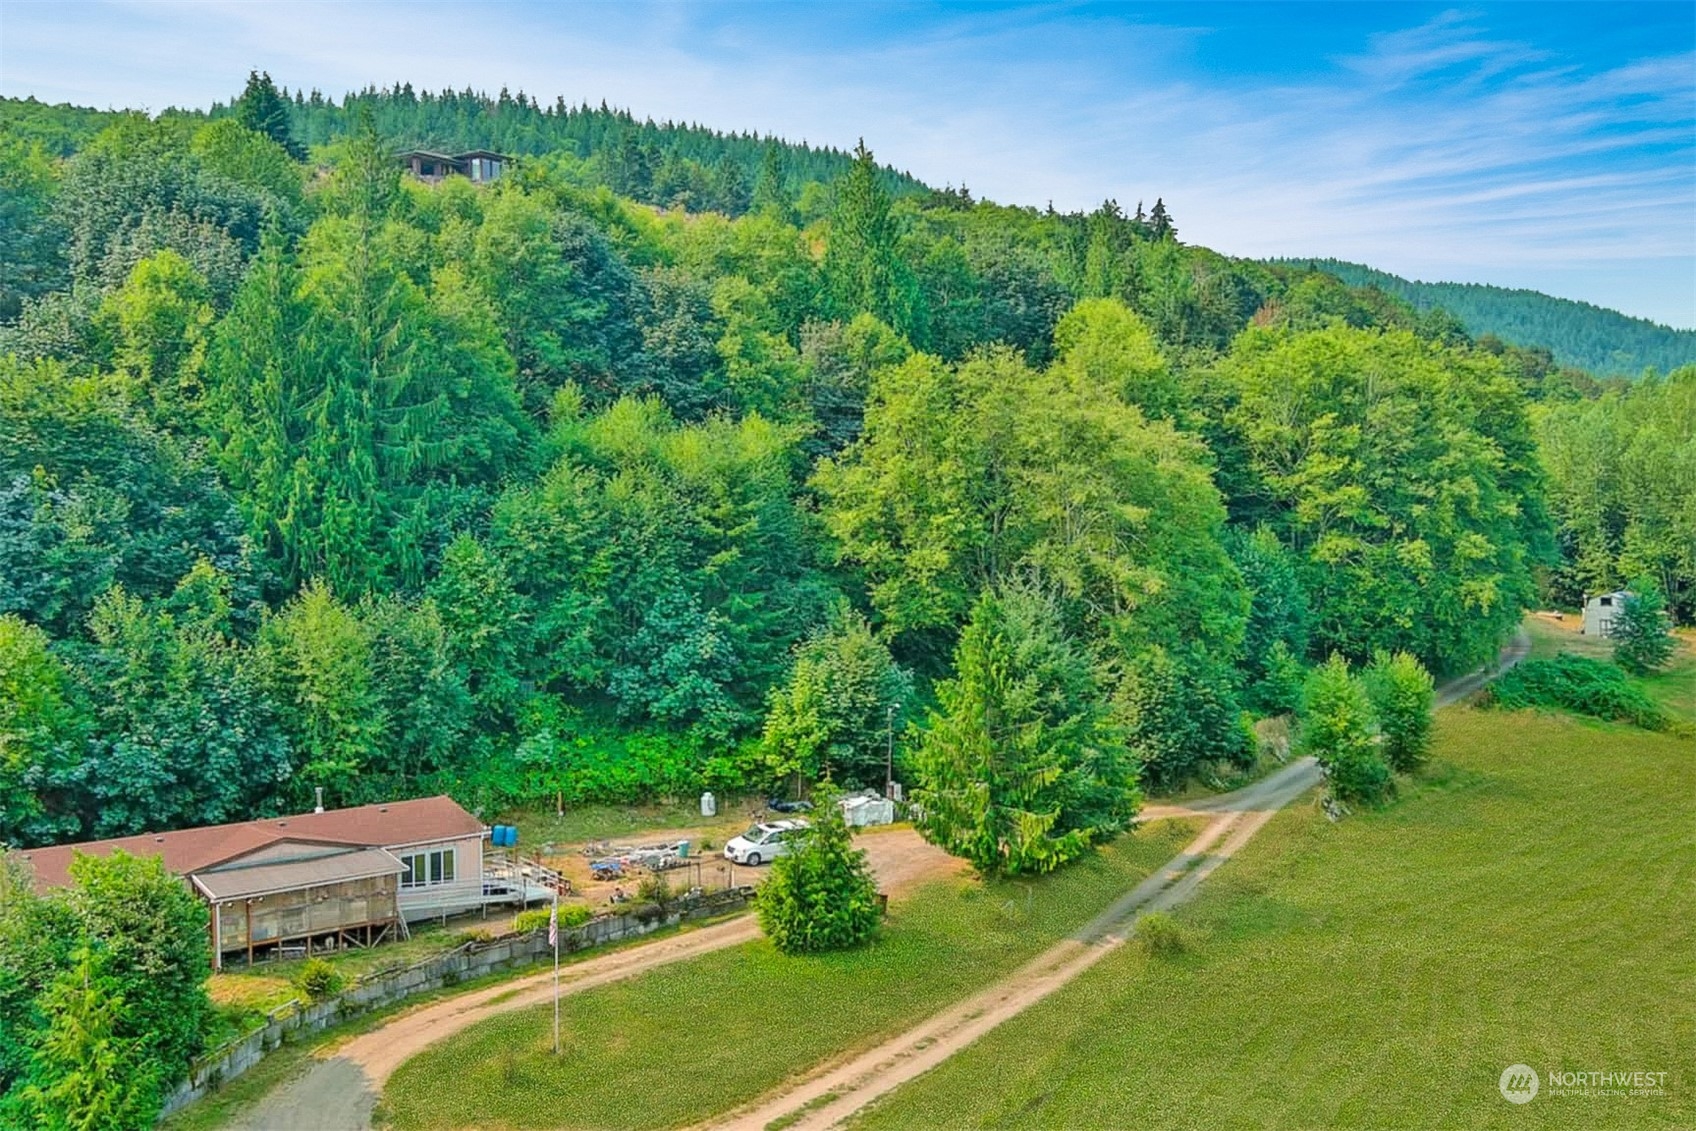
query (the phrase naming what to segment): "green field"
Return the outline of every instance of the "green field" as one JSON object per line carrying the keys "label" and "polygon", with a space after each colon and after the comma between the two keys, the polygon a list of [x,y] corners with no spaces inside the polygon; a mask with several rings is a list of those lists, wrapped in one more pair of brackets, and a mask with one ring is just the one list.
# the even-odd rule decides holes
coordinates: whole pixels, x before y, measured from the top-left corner
{"label": "green field", "polygon": [[[1555,716],[1452,709],[1439,715],[1434,769],[1393,807],[1331,825],[1309,804],[1283,813],[1176,916],[1197,939],[1189,954],[1156,960],[1127,947],[1051,998],[860,1117],[860,1130],[993,1127],[1430,1127],[1647,1128],[1696,1125],[1696,743]],[[1549,1071],[1643,1070],[1668,1072],[1664,1097],[1562,1096],[1547,1092]],[[1496,1089],[1502,1069],[1519,1062],[1545,1074],[1545,1092],[1523,1108],[1506,1103]]]}
{"label": "green field", "polygon": [[485,1021],[407,1062],[390,1080],[382,1102],[389,1125],[401,1129],[488,1126],[624,1129],[669,1127],[694,1122],[760,1094],[838,1052],[866,1045],[990,983],[1079,925],[1174,855],[1193,834],[1194,822],[1158,822],[1080,865],[1035,882],[984,885],[966,880],[932,883],[892,908],[890,923],[874,946],[822,957],[784,957],[762,940],[563,1000],[563,1056],[551,1056],[552,1007],[517,1011]]}

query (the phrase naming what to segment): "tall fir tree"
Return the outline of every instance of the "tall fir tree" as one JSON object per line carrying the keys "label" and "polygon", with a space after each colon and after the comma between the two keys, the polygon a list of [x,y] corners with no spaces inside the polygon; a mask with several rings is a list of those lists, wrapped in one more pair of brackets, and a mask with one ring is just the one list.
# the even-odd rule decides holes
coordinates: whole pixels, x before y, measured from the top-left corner
{"label": "tall fir tree", "polygon": [[912,338],[920,338],[920,297],[912,272],[902,260],[898,249],[899,231],[890,195],[884,187],[874,157],[861,140],[856,149],[854,164],[840,181],[824,263],[824,274],[834,312],[845,320],[863,312],[873,314]]}
{"label": "tall fir tree", "polygon": [[1162,199],[1158,198],[1148,217],[1148,222],[1152,238],[1157,240],[1176,239],[1176,229]]}
{"label": "tall fir tree", "polygon": [[783,151],[776,143],[770,143],[765,147],[751,197],[749,207],[752,212],[769,215],[788,223],[793,217],[793,202],[789,193]]}
{"label": "tall fir tree", "polygon": [[305,149],[294,138],[292,134],[289,102],[277,88],[268,73],[250,71],[244,92],[235,105],[237,121],[246,128],[265,135],[278,143],[296,160],[303,160],[306,155]]}

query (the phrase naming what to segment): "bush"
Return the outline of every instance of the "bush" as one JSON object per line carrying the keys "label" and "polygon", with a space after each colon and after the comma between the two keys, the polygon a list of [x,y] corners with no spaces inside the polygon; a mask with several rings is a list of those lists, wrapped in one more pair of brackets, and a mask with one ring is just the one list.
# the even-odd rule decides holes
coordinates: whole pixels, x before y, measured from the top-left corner
{"label": "bush", "polygon": [[1142,785],[1156,792],[1173,792],[1206,767],[1222,762],[1243,770],[1253,766],[1258,748],[1239,707],[1231,671],[1221,666],[1176,660],[1162,648],[1154,647],[1132,659],[1115,693],[1114,712],[1128,744],[1142,765]]}
{"label": "bush", "polygon": [[664,874],[652,873],[640,879],[636,891],[636,897],[638,901],[654,904],[664,910],[672,903],[674,896],[668,881]]}
{"label": "bush", "polygon": [[[514,917],[513,927],[514,933],[527,933],[547,928],[550,912],[549,906],[522,911]],[[586,904],[566,903],[559,906],[559,926],[562,931],[583,925],[593,919],[593,912]]]}
{"label": "bush", "polygon": [[1424,760],[1429,746],[1435,682],[1420,661],[1409,653],[1400,652],[1390,655],[1380,651],[1364,673],[1363,680],[1382,738],[1381,751],[1392,769],[1402,773],[1412,773]]}
{"label": "bush", "polygon": [[340,993],[344,987],[344,979],[332,964],[324,959],[315,957],[307,959],[291,980],[293,985],[309,1002],[315,1003],[324,1001]]}
{"label": "bush", "polygon": [[1305,685],[1300,719],[1302,748],[1319,761],[1330,783],[1332,794],[1340,800],[1382,804],[1394,791],[1394,781],[1373,733],[1374,722],[1370,701],[1362,681],[1352,674],[1345,659],[1334,654],[1328,662],[1314,669]]}
{"label": "bush", "polygon": [[1191,932],[1166,913],[1157,911],[1142,916],[1137,920],[1135,929],[1136,935],[1144,951],[1152,957],[1170,958],[1186,953],[1193,948],[1194,941]]}
{"label": "bush", "polygon": [[826,789],[812,818],[813,823],[793,849],[773,862],[770,876],[757,895],[757,910],[761,928],[779,951],[788,954],[813,953],[852,947],[868,939],[877,931],[880,917],[876,888],[864,851],[855,849],[841,809],[833,791]]}
{"label": "bush", "polygon": [[1654,732],[1674,729],[1672,718],[1616,665],[1565,653],[1550,659],[1525,661],[1500,677],[1490,686],[1489,701],[1505,709],[1537,708],[1563,710],[1605,720],[1625,722]]}

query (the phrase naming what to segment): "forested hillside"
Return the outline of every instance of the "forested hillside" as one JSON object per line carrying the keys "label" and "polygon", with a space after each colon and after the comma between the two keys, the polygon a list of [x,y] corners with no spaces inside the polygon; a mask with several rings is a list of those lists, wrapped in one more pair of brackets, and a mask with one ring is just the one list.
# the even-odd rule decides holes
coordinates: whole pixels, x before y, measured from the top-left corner
{"label": "forested hillside", "polygon": [[1279,261],[1289,265],[1308,266],[1334,274],[1352,287],[1374,287],[1408,302],[1417,310],[1443,309],[1455,316],[1473,336],[1493,335],[1517,346],[1549,348],[1557,362],[1604,375],[1637,376],[1650,367],[1663,373],[1696,362],[1696,330],[1676,329],[1583,302],[1558,298],[1535,291],[1466,283],[1431,283],[1412,281],[1358,264],[1331,259]]}
{"label": "forested hillside", "polygon": [[[1688,618],[1696,572],[1691,371],[1626,389],[1497,342],[1473,343],[1454,320],[1304,268],[1236,262],[1181,242],[1169,211],[1037,212],[914,187],[872,160],[634,123],[626,116],[385,94],[295,101],[259,77],[227,113],[79,117],[41,109],[0,145],[5,240],[0,297],[0,840],[27,845],[232,819],[305,805],[320,786],[332,805],[446,790],[477,807],[775,787],[814,777],[878,784],[889,726],[903,761],[922,739],[935,684],[958,675],[964,647],[1013,650],[1074,729],[1073,758],[1110,758],[1102,779],[1176,785],[1213,762],[1251,756],[1244,720],[1292,708],[1310,662],[1404,649],[1441,673],[1486,660],[1542,585],[1558,596],[1651,573]],[[623,181],[630,130],[669,162],[759,162],[748,200],[723,209]],[[500,144],[529,155],[496,185],[404,178],[394,150],[424,142]],[[506,113],[515,132],[479,134],[467,122]]]}
{"label": "forested hillside", "polygon": [[[256,74],[237,103],[212,113],[97,114],[11,101],[0,141],[0,842],[24,847],[295,811],[447,791],[488,818],[512,806],[883,783],[887,750],[952,848],[988,868],[1044,872],[1126,828],[1143,794],[1257,759],[1254,720],[1331,703],[1358,756],[1331,769],[1372,797],[1394,788],[1363,714],[1399,681],[1422,728],[1431,679],[1488,661],[1531,603],[1657,580],[1681,619],[1696,613],[1696,366],[1635,381],[1605,380],[1320,270],[1237,261],[1182,243],[1168,207],[1039,212],[921,188],[873,160],[589,111],[396,92],[295,100]],[[0,1123],[35,1126],[84,1108],[84,1069],[125,1081],[116,1125],[145,1125],[204,1041],[205,910],[153,861],[88,859],[63,899],[10,899],[0,975]],[[403,176],[398,149],[496,145],[518,156],[496,183]],[[77,940],[129,938],[122,962]],[[0,896],[28,888],[7,866]]]}

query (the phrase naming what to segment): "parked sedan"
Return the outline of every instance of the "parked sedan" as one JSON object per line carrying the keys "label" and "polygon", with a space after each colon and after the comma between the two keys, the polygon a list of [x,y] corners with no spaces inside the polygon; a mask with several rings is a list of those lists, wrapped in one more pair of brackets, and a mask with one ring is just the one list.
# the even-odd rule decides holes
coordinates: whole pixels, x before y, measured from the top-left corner
{"label": "parked sedan", "polygon": [[723,850],[724,857],[734,863],[750,866],[758,866],[788,852],[797,834],[808,827],[808,821],[799,819],[757,824],[746,832],[728,841]]}

